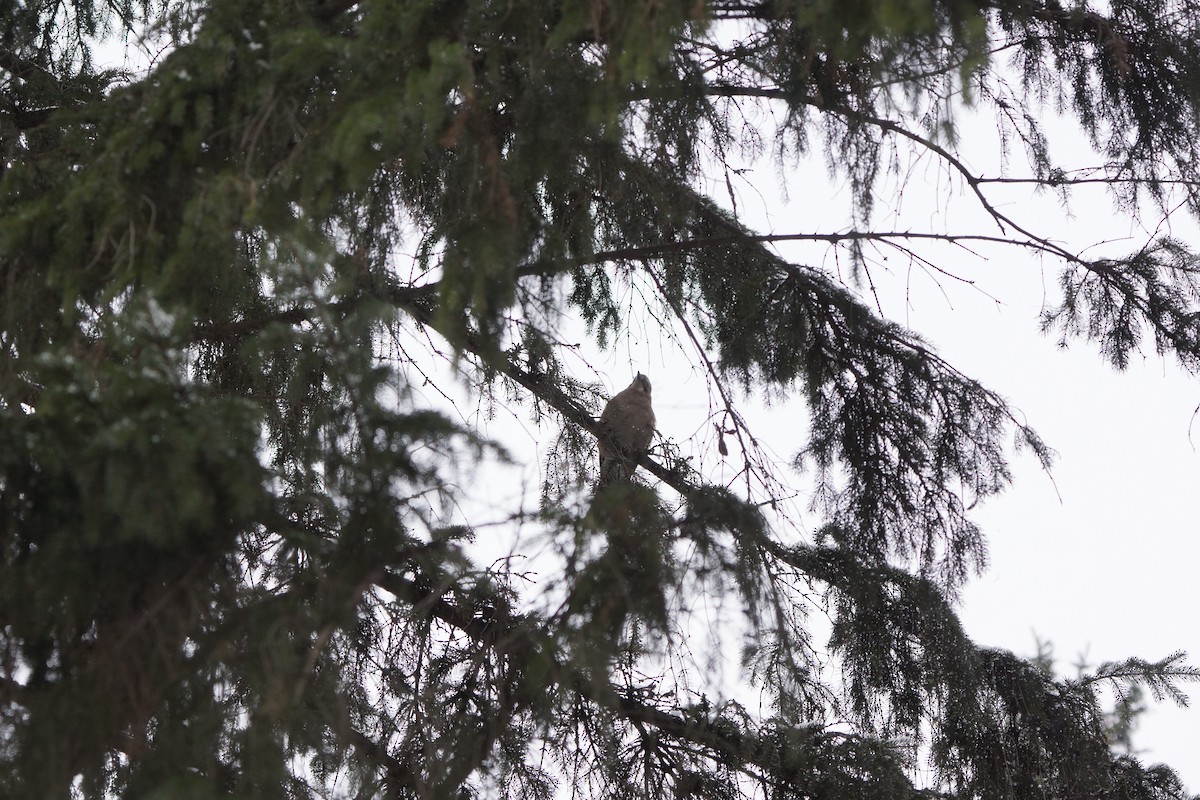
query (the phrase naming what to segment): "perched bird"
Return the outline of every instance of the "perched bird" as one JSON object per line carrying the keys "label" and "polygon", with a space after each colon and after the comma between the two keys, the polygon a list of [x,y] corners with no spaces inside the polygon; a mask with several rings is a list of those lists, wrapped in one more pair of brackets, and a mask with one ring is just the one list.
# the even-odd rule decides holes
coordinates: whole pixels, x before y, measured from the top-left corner
{"label": "perched bird", "polygon": [[601,434],[598,444],[600,467],[600,484],[604,485],[619,480],[629,480],[636,469],[638,460],[647,450],[654,434],[656,421],[651,402],[651,385],[649,379],[639,372],[631,384],[611,398],[603,410],[599,419]]}

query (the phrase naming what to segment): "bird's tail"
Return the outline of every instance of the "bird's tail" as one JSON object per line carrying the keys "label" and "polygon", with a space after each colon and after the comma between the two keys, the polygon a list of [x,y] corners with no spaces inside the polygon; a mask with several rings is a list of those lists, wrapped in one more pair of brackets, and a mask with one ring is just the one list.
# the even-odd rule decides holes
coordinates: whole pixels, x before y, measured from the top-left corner
{"label": "bird's tail", "polygon": [[631,463],[628,459],[616,457],[608,457],[600,456],[599,478],[598,485],[603,486],[612,484],[616,482],[631,480],[636,464]]}

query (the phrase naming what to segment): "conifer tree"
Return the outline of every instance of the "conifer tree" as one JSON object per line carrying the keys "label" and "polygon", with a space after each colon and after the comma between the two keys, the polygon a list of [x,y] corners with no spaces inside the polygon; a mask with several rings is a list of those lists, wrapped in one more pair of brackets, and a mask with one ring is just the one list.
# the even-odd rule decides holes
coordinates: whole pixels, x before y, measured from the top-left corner
{"label": "conifer tree", "polygon": [[[780,256],[780,240],[823,243],[864,271],[871,247],[918,254],[936,244],[1005,245],[1057,265],[1061,286],[1044,324],[1062,337],[1088,339],[1118,369],[1143,346],[1200,371],[1197,256],[1190,243],[1156,234],[1123,255],[1096,258],[1064,246],[993,200],[998,183],[1022,181],[1068,197],[1083,184],[1105,183],[1123,215],[1200,209],[1200,4],[1195,0],[844,0],[262,0],[2,0],[0,19],[0,792],[5,797],[438,797],[1103,798],[1166,800],[1188,796],[1174,772],[1111,751],[1096,690],[1108,685],[1182,699],[1180,682],[1198,677],[1181,656],[1107,664],[1074,680],[1054,679],[1025,658],[972,643],[955,617],[955,593],[983,562],[985,541],[969,510],[1009,484],[1013,441],[1048,462],[1051,451],[999,395],[963,373],[824,266]],[[576,321],[600,350],[645,329],[697,366],[721,401],[722,446],[745,463],[738,486],[713,486],[669,441],[654,447],[633,479],[595,489],[596,416],[605,399],[575,358]],[[466,387],[478,404],[511,407],[545,436],[542,498],[505,523],[537,534],[536,567],[478,557],[495,517],[479,512],[477,471],[505,455],[481,428],[437,399]],[[835,231],[757,231],[722,191],[743,164],[821,157],[854,194],[852,227]],[[902,153],[922,153],[956,176],[995,226],[985,232],[890,231],[874,225],[874,194]],[[767,395],[806,422],[802,477],[771,467],[739,407],[745,392]],[[953,135],[965,99],[1026,156],[1000,179],[972,173]],[[1063,111],[1089,139],[1103,160],[1092,172],[1068,172],[1053,160],[1038,109]],[[736,647],[755,702],[707,677],[687,637],[698,630]],[[96,48],[102,40],[147,48],[155,57],[147,71],[112,70]],[[797,480],[817,486],[807,529],[776,510]],[[702,607],[725,621],[712,633]]]}

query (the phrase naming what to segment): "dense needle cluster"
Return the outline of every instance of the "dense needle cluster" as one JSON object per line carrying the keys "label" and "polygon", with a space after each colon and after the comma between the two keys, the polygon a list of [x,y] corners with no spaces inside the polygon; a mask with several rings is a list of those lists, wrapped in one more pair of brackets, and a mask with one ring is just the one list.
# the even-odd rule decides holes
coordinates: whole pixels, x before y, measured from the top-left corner
{"label": "dense needle cluster", "polygon": [[[1062,270],[1046,328],[1093,341],[1117,368],[1146,340],[1193,372],[1200,368],[1196,244],[1153,236],[1122,257],[1094,258],[1019,220],[990,193],[1002,181],[1024,181],[1067,197],[1082,184],[1106,183],[1123,214],[1200,212],[1200,4],[1195,0],[1121,0],[1065,6],[1054,0],[521,0],[209,0],[202,2],[0,0],[0,795],[7,797],[694,797],[1176,800],[1187,795],[1173,772],[1111,751],[1099,688],[1180,697],[1176,684],[1199,676],[1179,655],[1103,665],[1075,680],[1057,680],[1015,655],[974,646],[955,619],[954,591],[985,562],[985,542],[968,509],[1008,486],[1011,447],[1024,445],[1048,465],[1051,452],[1008,404],[864,299],[872,252],[887,251],[957,269],[937,244],[1002,246]],[[585,327],[593,353],[647,330],[707,380],[741,477],[735,486],[715,486],[666,438],[631,479],[595,487],[601,396],[579,367],[577,333]],[[823,155],[854,196],[847,230],[758,232],[739,215],[732,186],[745,164]],[[874,193],[902,153],[934,159],[994,225],[986,231],[889,231],[874,227]],[[479,421],[496,408],[514,408],[545,442],[542,497],[502,521],[475,501],[503,452]],[[739,408],[742,389],[787,405],[809,434],[795,476],[763,458]],[[954,125],[966,102],[994,116],[1004,144],[1025,153],[1004,177],[975,175],[958,153]],[[1032,102],[1072,116],[1100,154],[1094,170],[1072,173],[1055,164]],[[847,285],[822,262],[793,261],[774,245],[787,239],[830,248],[863,280]],[[739,654],[746,685],[723,685],[690,635]],[[96,47],[104,37],[150,54],[147,71],[109,70]],[[519,537],[539,560],[479,558],[497,526]],[[812,489],[807,528],[788,518],[783,501],[799,481]],[[464,385],[479,408],[453,410]]]}

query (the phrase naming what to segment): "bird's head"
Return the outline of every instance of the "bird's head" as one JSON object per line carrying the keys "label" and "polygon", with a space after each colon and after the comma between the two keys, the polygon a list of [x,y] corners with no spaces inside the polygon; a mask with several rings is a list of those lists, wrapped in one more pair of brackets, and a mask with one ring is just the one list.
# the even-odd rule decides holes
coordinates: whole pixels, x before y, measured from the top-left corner
{"label": "bird's head", "polygon": [[632,387],[644,392],[648,395],[650,395],[652,391],[651,383],[647,376],[639,372],[636,376],[631,386]]}

